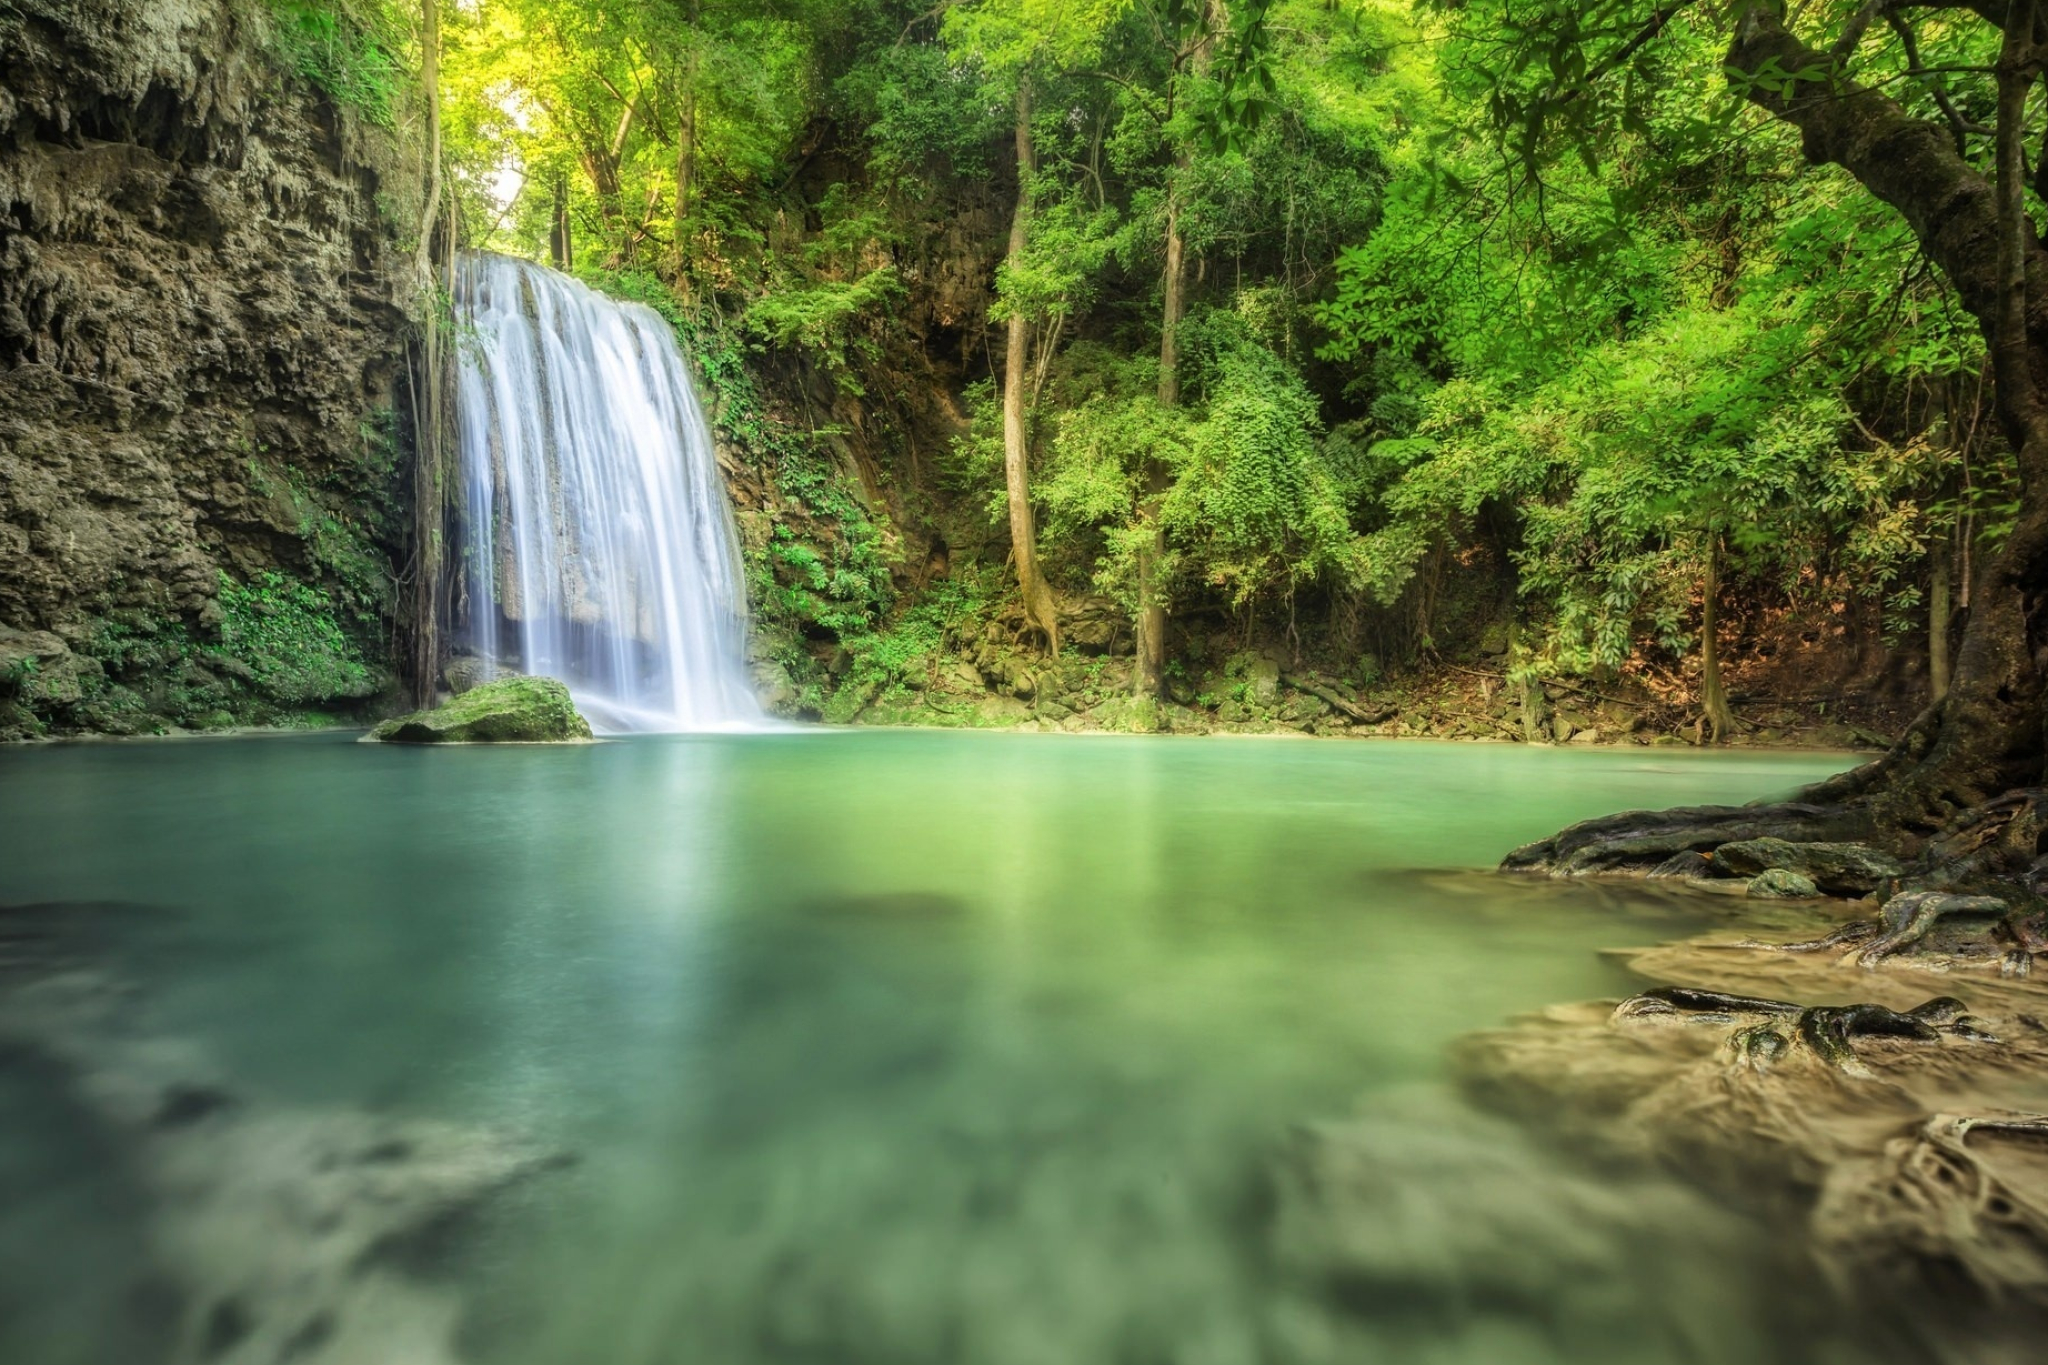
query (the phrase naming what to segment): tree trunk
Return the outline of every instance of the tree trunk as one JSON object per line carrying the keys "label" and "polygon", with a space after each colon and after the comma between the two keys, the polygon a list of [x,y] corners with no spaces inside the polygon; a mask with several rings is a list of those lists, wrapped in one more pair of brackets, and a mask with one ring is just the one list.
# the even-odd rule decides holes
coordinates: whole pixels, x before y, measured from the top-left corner
{"label": "tree trunk", "polygon": [[[1764,3],[1744,7],[1735,23],[1727,63],[1746,99],[1800,130],[1808,161],[1839,164],[1900,214],[1985,331],[1993,362],[1998,417],[2017,457],[2023,489],[2019,522],[1994,560],[1977,578],[1946,694],[1924,712],[1883,759],[1809,792],[1810,801],[1855,801],[1872,828],[1911,841],[2006,789],[2043,780],[2042,694],[2033,648],[2048,571],[2048,416],[2042,380],[2048,377],[2048,257],[2025,211],[2024,105],[2038,68],[2035,0],[2011,0],[1998,67],[1999,101],[1996,172],[1989,180],[1960,156],[1946,127],[1910,115],[1887,95],[1850,79],[1838,58],[1809,46],[1785,28],[1781,12]],[[1826,72],[1826,79],[1751,80],[1741,73]]]}
{"label": "tree trunk", "polygon": [[1929,641],[1928,655],[1931,703],[1940,703],[1949,691],[1951,675],[1949,640],[1952,606],[1951,563],[1953,548],[1950,534],[1944,533],[1934,544],[1930,573],[1928,623]]}
{"label": "tree trunk", "polygon": [[441,652],[439,604],[444,562],[446,429],[443,331],[444,300],[440,297],[434,250],[441,196],[442,164],[440,109],[438,89],[440,40],[438,0],[421,0],[422,95],[425,108],[426,184],[416,262],[420,330],[414,364],[413,584],[411,679],[415,703],[422,707],[432,705],[437,687]]}
{"label": "tree trunk", "polygon": [[[1148,461],[1145,499],[1139,508],[1143,530],[1137,556],[1139,606],[1136,621],[1136,656],[1133,672],[1133,689],[1136,696],[1158,699],[1163,693],[1167,612],[1157,574],[1166,554],[1161,512],[1169,474],[1158,461]],[[1180,207],[1177,194],[1169,192],[1163,287],[1164,297],[1157,397],[1161,408],[1177,408],[1180,399],[1178,330],[1185,310],[1185,248],[1180,226]],[[1183,155],[1176,170],[1185,170],[1186,159]]]}
{"label": "tree trunk", "polygon": [[551,220],[549,242],[551,264],[557,269],[567,272],[574,269],[573,239],[569,211],[569,189],[566,175],[558,174],[553,178],[551,189]]}
{"label": "tree trunk", "polygon": [[623,185],[620,173],[621,160],[638,116],[638,102],[627,102],[609,144],[592,139],[584,141],[580,154],[586,173],[591,181],[610,250],[607,265],[614,268],[632,259],[632,240],[623,223]]}
{"label": "tree trunk", "polygon": [[1516,686],[1524,740],[1530,744],[1545,742],[1549,737],[1546,698],[1539,680],[1528,668],[1519,619],[1511,614],[1508,627],[1508,656],[1511,674],[1520,677]]}
{"label": "tree trunk", "polygon": [[433,240],[437,225],[441,194],[442,160],[440,104],[438,92],[440,44],[438,0],[422,0],[421,46],[422,50],[421,88],[424,106],[426,179],[417,246],[416,271],[420,289],[430,288],[434,277],[433,260]]}
{"label": "tree trunk", "polygon": [[685,60],[677,142],[676,192],[674,210],[674,232],[678,284],[686,290],[690,287],[691,250],[690,243],[696,156],[698,77],[700,67],[699,0],[691,0],[685,11],[690,33],[690,47]]}
{"label": "tree trunk", "polygon": [[[1138,602],[1133,687],[1135,697],[1156,699],[1163,696],[1167,614],[1160,576],[1166,553],[1162,509],[1171,478],[1168,470],[1156,460],[1147,460],[1145,496],[1138,511],[1142,529],[1137,554]],[[1182,229],[1180,187],[1190,167],[1190,154],[1184,147],[1176,151],[1173,175],[1168,187],[1158,399],[1161,408],[1175,409],[1181,400],[1179,327],[1185,314],[1185,243]],[[1209,69],[1214,36],[1227,21],[1221,0],[1206,0],[1190,45],[1175,53],[1176,72],[1184,60],[1190,73],[1197,76]],[[1179,82],[1186,77],[1175,75],[1168,99],[1169,112],[1179,101]]]}
{"label": "tree trunk", "polygon": [[[1956,527],[1944,527],[1932,546],[1929,559],[1928,616],[1929,704],[1941,702],[1949,688],[1951,671],[1950,634],[1954,601],[1952,574]],[[1955,425],[1953,379],[1944,378],[1932,387],[1933,410],[1928,432],[1929,445],[1938,453],[1953,450]]]}
{"label": "tree trunk", "polygon": [[[1026,616],[1046,636],[1051,653],[1057,655],[1060,645],[1057,606],[1036,562],[1035,527],[1029,492],[1029,461],[1026,394],[1029,374],[1029,320],[1020,308],[1013,306],[1008,317],[1003,393],[1003,420],[1006,484],[1013,557]],[[1027,247],[1031,184],[1036,167],[1031,124],[1032,96],[1028,78],[1021,78],[1017,89],[1015,109],[1015,141],[1018,187],[1008,250],[1013,267],[1020,265]]]}
{"label": "tree trunk", "polygon": [[1718,531],[1709,534],[1702,594],[1702,669],[1701,702],[1708,730],[1708,743],[1722,744],[1733,733],[1734,721],[1723,687],[1718,640],[1718,610],[1720,537]]}

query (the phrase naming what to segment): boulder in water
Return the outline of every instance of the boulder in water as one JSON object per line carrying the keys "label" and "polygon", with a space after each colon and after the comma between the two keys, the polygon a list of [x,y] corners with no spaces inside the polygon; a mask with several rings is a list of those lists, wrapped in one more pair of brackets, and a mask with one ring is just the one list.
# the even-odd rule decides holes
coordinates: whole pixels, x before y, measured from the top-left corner
{"label": "boulder in water", "polygon": [[367,739],[394,743],[557,742],[592,739],[590,725],[577,710],[567,688],[557,680],[540,677],[510,677],[476,686],[439,708],[385,721],[372,730]]}

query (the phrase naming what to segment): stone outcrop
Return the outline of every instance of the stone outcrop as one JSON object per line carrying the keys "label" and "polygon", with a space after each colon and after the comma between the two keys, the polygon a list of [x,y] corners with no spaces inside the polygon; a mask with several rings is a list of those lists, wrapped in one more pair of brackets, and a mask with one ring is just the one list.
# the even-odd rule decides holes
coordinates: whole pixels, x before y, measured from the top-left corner
{"label": "stone outcrop", "polygon": [[270,11],[247,0],[19,0],[0,13],[0,636],[12,664],[0,677],[0,738],[47,732],[165,728],[215,719],[276,720],[260,681],[238,676],[233,647],[221,651],[223,586],[308,587],[372,663],[388,635],[379,619],[392,553],[378,510],[388,506],[398,466],[391,412],[403,338],[402,268],[387,207],[402,182],[379,168],[392,154],[385,135],[282,71],[271,51]]}
{"label": "stone outcrop", "polygon": [[593,738],[588,722],[578,712],[566,687],[555,679],[540,677],[510,677],[478,685],[450,699],[438,708],[386,721],[374,728],[366,738],[374,741],[415,744],[568,742]]}

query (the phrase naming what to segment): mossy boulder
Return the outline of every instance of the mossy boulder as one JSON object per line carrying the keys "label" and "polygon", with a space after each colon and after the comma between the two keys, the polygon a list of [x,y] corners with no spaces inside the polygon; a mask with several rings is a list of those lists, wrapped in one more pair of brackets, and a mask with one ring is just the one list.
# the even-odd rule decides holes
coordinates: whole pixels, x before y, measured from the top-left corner
{"label": "mossy boulder", "polygon": [[1712,854],[1717,873],[1748,878],[1772,870],[1785,870],[1810,879],[1822,892],[1834,895],[1858,896],[1872,892],[1887,881],[1904,875],[1904,868],[1895,858],[1862,844],[1841,842],[1794,843],[1780,838],[1764,837],[1723,844]]}
{"label": "mossy boulder", "polygon": [[1798,872],[1781,868],[1771,868],[1757,875],[1747,883],[1748,895],[1760,898],[1812,898],[1820,894],[1814,880]]}
{"label": "mossy boulder", "polygon": [[371,730],[369,740],[399,743],[559,742],[591,739],[590,725],[576,709],[566,686],[553,679],[541,677],[510,677],[476,686],[437,708],[386,721]]}

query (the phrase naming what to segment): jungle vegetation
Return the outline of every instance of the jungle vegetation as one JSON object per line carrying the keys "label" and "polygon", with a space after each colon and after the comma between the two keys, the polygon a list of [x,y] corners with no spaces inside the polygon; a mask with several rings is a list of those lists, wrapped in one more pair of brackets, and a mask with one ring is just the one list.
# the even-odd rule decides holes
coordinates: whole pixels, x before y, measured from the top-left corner
{"label": "jungle vegetation", "polygon": [[[981,358],[939,483],[992,529],[986,569],[1045,650],[1061,648],[1063,602],[1111,600],[1133,627],[1138,694],[1160,692],[1174,617],[1200,612],[1357,653],[1364,621],[1399,621],[1411,656],[1431,649],[1431,598],[1458,565],[1485,559],[1503,574],[1512,677],[1605,679],[1630,670],[1685,680],[1715,737],[1734,725],[1720,677],[1720,617],[1736,605],[1865,602],[1895,647],[1922,653],[1930,708],[1885,768],[1900,820],[1922,820],[2038,772],[2041,750],[2036,605],[2048,543],[2048,265],[2034,221],[2048,178],[2048,13],[2014,0],[1131,0],[268,0],[296,68],[372,118],[412,132],[439,107],[428,236],[530,256],[663,305],[704,356],[795,357],[853,395],[909,380],[892,325],[940,242],[987,278],[982,314],[957,320],[961,351]],[[844,637],[876,638],[918,606],[863,562],[820,566],[820,584],[851,568],[864,587],[815,599]]]}

